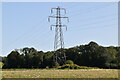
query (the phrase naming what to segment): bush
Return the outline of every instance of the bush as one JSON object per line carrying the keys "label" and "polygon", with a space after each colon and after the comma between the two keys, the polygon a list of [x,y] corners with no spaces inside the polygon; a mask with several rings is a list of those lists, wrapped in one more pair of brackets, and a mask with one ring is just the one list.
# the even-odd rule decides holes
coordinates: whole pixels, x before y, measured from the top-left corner
{"label": "bush", "polygon": [[119,66],[116,64],[110,64],[110,68],[115,69]]}
{"label": "bush", "polygon": [[120,63],[118,63],[118,69],[120,69]]}
{"label": "bush", "polygon": [[73,64],[75,63],[71,60],[68,60],[64,63],[67,64]]}
{"label": "bush", "polygon": [[81,67],[75,64],[66,64],[62,66],[58,69],[79,69]]}
{"label": "bush", "polygon": [[58,68],[60,64],[57,62],[56,61],[53,65],[53,68]]}
{"label": "bush", "polygon": [[81,66],[74,64],[66,64],[58,68],[61,69],[98,69],[100,68],[94,67]]}
{"label": "bush", "polygon": [[3,63],[1,61],[0,63],[0,68],[2,68],[3,67]]}
{"label": "bush", "polygon": [[105,64],[106,68],[114,69],[119,68],[119,64],[111,63],[107,63]]}

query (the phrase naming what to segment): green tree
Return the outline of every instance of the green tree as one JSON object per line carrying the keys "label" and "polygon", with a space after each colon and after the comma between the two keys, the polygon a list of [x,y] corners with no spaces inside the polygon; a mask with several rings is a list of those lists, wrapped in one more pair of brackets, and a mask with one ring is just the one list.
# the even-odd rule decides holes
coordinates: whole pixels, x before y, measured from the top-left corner
{"label": "green tree", "polygon": [[33,62],[33,60],[32,62],[33,54],[27,53],[26,52],[24,59],[25,57],[25,64],[26,66],[24,67],[28,68],[32,68],[32,66],[31,66]]}
{"label": "green tree", "polygon": [[43,59],[44,53],[43,51],[39,51],[36,53],[34,53],[33,59],[32,57],[33,62],[32,66],[35,68],[42,68]]}
{"label": "green tree", "polygon": [[15,51],[12,51],[7,57],[7,67],[10,68],[19,68],[20,67],[20,63],[19,65],[20,61],[20,56],[19,52]]}
{"label": "green tree", "polygon": [[21,49],[21,52],[25,54],[30,53],[36,53],[38,51],[32,47],[33,48],[24,47],[26,48]]}

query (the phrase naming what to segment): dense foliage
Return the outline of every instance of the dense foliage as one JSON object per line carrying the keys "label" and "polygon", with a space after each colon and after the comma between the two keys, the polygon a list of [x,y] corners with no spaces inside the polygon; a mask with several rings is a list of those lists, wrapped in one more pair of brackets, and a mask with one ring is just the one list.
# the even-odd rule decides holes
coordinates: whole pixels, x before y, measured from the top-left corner
{"label": "dense foliage", "polygon": [[[71,61],[66,62],[68,63],[73,63],[72,62],[76,64],[75,66],[84,66],[91,67],[108,68],[120,68],[120,47],[112,47],[114,46],[106,47],[100,46],[96,43],[94,42],[90,42],[90,43],[86,45],[82,45],[66,49],[64,49],[65,55],[66,53],[66,58],[67,60],[71,60]],[[44,51],[37,51],[37,50],[33,48],[29,48],[28,47],[24,48],[19,50],[20,51],[16,50],[12,51],[9,55],[6,56],[8,57],[3,57],[2,61],[4,64],[3,68],[52,68],[53,66],[53,59],[54,51],[42,52]],[[67,64],[67,65],[68,66],[70,64]],[[63,67],[65,67],[64,65]],[[58,64],[59,66],[59,63]]]}
{"label": "dense foliage", "polygon": [[65,64],[73,64],[75,63],[71,60],[66,60]]}

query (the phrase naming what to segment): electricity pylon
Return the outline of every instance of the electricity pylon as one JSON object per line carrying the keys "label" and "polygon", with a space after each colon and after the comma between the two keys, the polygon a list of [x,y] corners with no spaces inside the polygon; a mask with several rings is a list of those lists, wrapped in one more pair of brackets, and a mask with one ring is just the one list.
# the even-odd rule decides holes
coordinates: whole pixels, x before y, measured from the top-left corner
{"label": "electricity pylon", "polygon": [[53,8],[51,9],[51,13],[52,15],[55,10],[56,12],[57,13],[53,16],[49,16],[48,19],[49,23],[50,22],[50,18],[55,18],[56,20],[56,24],[52,25],[50,25],[52,26],[50,27],[52,31],[52,27],[55,27],[55,35],[54,46],[54,50],[55,52],[53,57],[53,61],[56,63],[58,63],[62,65],[62,63],[63,65],[66,60],[66,56],[64,51],[63,50],[64,46],[64,42],[63,37],[62,27],[65,27],[67,31],[67,26],[62,24],[61,18],[62,19],[66,18],[68,22],[69,22],[69,21],[68,17],[62,16],[61,15],[61,11],[65,12],[63,13],[66,14],[66,10],[64,8],[56,7],[58,8]]}

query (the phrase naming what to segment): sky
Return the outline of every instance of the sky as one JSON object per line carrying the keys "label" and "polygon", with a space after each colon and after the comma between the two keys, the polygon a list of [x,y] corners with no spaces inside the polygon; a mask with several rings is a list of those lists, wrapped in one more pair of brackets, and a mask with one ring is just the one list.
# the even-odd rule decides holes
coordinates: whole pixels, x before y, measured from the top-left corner
{"label": "sky", "polygon": [[66,14],[61,13],[62,17],[63,16],[69,17],[69,24],[66,20],[62,20],[62,24],[68,25],[67,26],[67,32],[64,27],[63,29],[64,37],[65,48],[69,48],[74,46],[87,44],[91,41],[94,41],[103,46],[117,46],[118,44],[118,7],[117,2],[3,2],[2,5],[2,54],[0,54],[0,56],[5,56],[9,54],[12,50],[16,49],[20,49],[26,47],[33,47],[37,49],[38,50],[46,51],[50,51],[54,50],[54,42],[55,28],[52,29],[54,30],[50,30],[50,25],[55,24],[55,20],[53,18],[50,23],[49,21],[48,23],[48,16],[50,16],[55,15],[50,13],[51,8],[62,7],[60,8],[65,8],[67,12]]}

